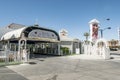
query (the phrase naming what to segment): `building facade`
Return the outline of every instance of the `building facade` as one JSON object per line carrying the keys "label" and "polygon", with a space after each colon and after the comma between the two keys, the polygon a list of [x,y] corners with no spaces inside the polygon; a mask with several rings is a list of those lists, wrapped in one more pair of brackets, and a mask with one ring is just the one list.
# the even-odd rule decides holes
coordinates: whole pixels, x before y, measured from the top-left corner
{"label": "building facade", "polygon": [[15,54],[17,55],[17,59],[21,60],[25,55],[29,53],[29,55],[36,54],[48,54],[57,55],[61,55],[60,52],[60,38],[57,32],[53,30],[41,27],[38,25],[30,26],[26,26],[18,24],[15,24],[13,23],[11,24],[6,27],[0,29],[0,52],[1,50],[0,54],[3,55],[1,54],[7,50],[9,50],[10,55],[11,54]]}
{"label": "building facade", "polygon": [[119,49],[120,49],[119,41],[117,40],[111,39],[113,40],[108,41],[108,43],[110,50],[115,51]]}
{"label": "building facade", "polygon": [[[67,48],[68,49],[67,53],[72,54],[80,54],[81,50],[80,52],[80,48],[81,44],[80,46],[80,40],[78,39],[68,37],[68,31],[64,29],[60,30],[59,32],[61,43],[61,47],[63,48]],[[66,52],[64,51],[62,51],[61,54],[66,54]]]}

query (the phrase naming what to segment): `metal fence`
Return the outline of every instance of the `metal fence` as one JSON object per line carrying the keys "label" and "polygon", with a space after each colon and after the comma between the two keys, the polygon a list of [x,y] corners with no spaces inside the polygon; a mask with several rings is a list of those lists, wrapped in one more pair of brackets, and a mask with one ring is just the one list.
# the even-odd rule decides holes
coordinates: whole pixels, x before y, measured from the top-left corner
{"label": "metal fence", "polygon": [[13,64],[17,64],[21,63],[17,58],[17,51],[11,51],[8,50],[4,51],[0,51],[0,66],[8,65]]}

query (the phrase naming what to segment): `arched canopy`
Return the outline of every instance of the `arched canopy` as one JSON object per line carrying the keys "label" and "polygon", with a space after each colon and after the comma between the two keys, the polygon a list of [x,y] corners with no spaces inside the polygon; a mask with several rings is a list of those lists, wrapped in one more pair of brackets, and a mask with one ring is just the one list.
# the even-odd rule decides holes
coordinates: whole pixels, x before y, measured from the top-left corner
{"label": "arched canopy", "polygon": [[50,40],[60,41],[60,39],[58,33],[56,31],[49,29],[36,26],[28,26],[30,27],[25,27],[18,29],[10,31],[4,34],[1,38],[1,40],[17,39],[20,39],[23,33],[25,34],[23,35],[27,38],[25,39],[32,40],[47,40],[45,41]]}
{"label": "arched canopy", "polygon": [[39,27],[29,26],[31,27],[26,27],[28,28],[24,29],[23,33],[25,34],[25,37],[30,38],[44,38],[49,39],[47,38],[51,39],[55,39],[59,41],[60,39],[58,33],[55,31],[50,29]]}
{"label": "arched canopy", "polygon": [[7,40],[12,39],[16,39],[21,37],[22,31],[27,27],[24,27],[22,28],[10,31],[4,34],[1,38],[1,40]]}

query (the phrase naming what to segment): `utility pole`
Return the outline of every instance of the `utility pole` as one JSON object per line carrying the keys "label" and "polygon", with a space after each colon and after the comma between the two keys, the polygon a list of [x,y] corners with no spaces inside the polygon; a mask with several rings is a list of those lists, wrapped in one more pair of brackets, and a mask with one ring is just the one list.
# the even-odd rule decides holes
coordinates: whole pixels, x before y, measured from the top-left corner
{"label": "utility pole", "polygon": [[120,27],[118,27],[118,53],[120,53]]}
{"label": "utility pole", "polygon": [[118,40],[120,46],[120,27],[118,27]]}
{"label": "utility pole", "polygon": [[111,29],[111,27],[106,27],[108,28],[100,29],[99,30],[101,34],[101,38],[103,38],[103,31],[107,29]]}

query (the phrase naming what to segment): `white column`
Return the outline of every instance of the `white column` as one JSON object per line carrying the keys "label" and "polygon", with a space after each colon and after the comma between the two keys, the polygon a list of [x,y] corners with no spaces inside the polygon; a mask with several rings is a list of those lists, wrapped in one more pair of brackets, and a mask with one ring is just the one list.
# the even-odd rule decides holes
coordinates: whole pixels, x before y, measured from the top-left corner
{"label": "white column", "polygon": [[73,52],[73,41],[71,41],[71,55]]}
{"label": "white column", "polygon": [[92,29],[92,24],[90,24],[90,40],[92,43],[92,33],[93,29],[92,31],[93,27]]}
{"label": "white column", "polygon": [[58,41],[58,55],[61,55],[60,51],[61,53],[60,48],[60,43]]}
{"label": "white column", "polygon": [[77,41],[77,50],[75,51],[78,51],[77,54],[80,54],[80,48],[79,41]]}
{"label": "white column", "polygon": [[21,61],[20,55],[21,57],[20,53],[21,41],[20,39],[18,43],[18,48],[17,59],[19,61]]}
{"label": "white column", "polygon": [[25,49],[27,49],[27,41],[25,39],[25,43],[24,46],[25,44]]}
{"label": "white column", "polygon": [[8,47],[6,42],[5,47],[5,56],[6,56],[5,60],[5,64],[8,64],[8,58],[9,60],[8,55]]}
{"label": "white column", "polygon": [[14,57],[15,55],[14,61],[17,61],[17,53],[15,52],[17,52],[16,48],[17,50],[16,46],[17,48],[16,44],[14,44],[15,46]]}

